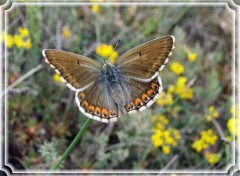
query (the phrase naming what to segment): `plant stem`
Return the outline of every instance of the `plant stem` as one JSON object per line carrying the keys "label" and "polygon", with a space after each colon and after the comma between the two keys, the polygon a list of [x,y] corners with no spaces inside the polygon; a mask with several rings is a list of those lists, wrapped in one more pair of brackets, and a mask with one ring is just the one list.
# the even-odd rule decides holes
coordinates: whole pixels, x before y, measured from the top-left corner
{"label": "plant stem", "polygon": [[68,156],[77,143],[84,133],[86,129],[89,125],[92,120],[93,119],[88,118],[85,122],[80,130],[74,139],[65,151],[59,160],[51,169],[51,170],[55,170],[58,169],[63,160]]}
{"label": "plant stem", "polygon": [[100,42],[100,24],[99,19],[99,15],[97,12],[96,17],[95,29],[96,35],[96,39],[98,45]]}

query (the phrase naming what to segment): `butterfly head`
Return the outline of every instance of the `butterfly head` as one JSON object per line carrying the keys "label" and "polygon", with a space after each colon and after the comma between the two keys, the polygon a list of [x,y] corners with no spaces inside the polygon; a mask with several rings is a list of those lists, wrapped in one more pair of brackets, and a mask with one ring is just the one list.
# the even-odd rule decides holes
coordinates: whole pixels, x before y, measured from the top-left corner
{"label": "butterfly head", "polygon": [[109,66],[111,67],[114,66],[114,64],[107,60],[104,60],[103,68],[107,68],[105,67]]}

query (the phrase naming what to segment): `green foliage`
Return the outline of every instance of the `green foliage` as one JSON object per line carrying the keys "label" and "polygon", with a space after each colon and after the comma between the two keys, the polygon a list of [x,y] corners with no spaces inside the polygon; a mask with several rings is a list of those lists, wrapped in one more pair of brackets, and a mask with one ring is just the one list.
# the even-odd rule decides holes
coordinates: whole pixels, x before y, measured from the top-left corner
{"label": "green foliage", "polygon": [[57,147],[56,143],[54,141],[50,142],[48,142],[44,141],[44,144],[40,146],[39,151],[44,162],[47,166],[50,166],[57,161],[58,157],[58,154],[56,149]]}

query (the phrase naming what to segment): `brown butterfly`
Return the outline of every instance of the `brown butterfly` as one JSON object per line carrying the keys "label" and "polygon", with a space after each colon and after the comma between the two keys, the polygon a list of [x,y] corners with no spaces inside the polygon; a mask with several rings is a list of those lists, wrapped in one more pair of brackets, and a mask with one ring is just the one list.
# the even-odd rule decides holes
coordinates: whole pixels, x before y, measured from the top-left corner
{"label": "brown butterfly", "polygon": [[75,99],[81,112],[88,117],[105,123],[117,121],[121,108],[125,109],[128,113],[133,113],[142,111],[151,106],[156,101],[163,89],[161,79],[159,75],[159,71],[162,71],[169,60],[169,55],[171,57],[175,39],[173,36],[165,36],[150,41],[140,45],[128,51],[119,57],[114,64],[107,61],[100,63],[87,57],[69,52],[51,49],[45,49],[42,53],[45,58],[45,61],[58,73],[69,88],[76,92]]}

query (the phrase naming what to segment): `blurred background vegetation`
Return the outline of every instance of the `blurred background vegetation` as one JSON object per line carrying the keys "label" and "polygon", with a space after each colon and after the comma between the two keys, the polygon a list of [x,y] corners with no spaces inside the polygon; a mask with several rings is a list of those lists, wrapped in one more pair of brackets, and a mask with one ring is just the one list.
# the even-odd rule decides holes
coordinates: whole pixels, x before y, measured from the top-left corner
{"label": "blurred background vegetation", "polygon": [[[107,59],[118,39],[122,40],[111,58],[112,63],[120,55],[132,48],[146,41],[166,35],[174,35],[176,39],[175,49],[169,63],[160,75],[163,81],[164,91],[161,96],[151,108],[138,114],[121,116],[117,123],[105,124],[97,121],[93,121],[82,138],[67,159],[61,165],[61,169],[152,169],[156,170],[165,169],[199,169],[203,170],[224,169],[232,162],[233,127],[239,122],[234,121],[234,113],[236,109],[232,102],[233,86],[232,82],[233,60],[232,55],[233,21],[230,11],[224,6],[162,6],[112,5],[108,6],[94,4],[83,6],[45,6],[28,5],[17,6],[8,13],[8,29],[2,33],[1,41],[6,43],[8,50],[8,85],[12,85],[25,74],[31,75],[8,91],[9,147],[9,161],[18,169],[48,169],[53,166],[81,128],[86,118],[79,112],[74,99],[74,93],[62,83],[58,76],[43,60],[41,52],[45,48],[59,49],[85,55],[95,59],[91,52]],[[85,50],[80,51],[79,46]]]}

